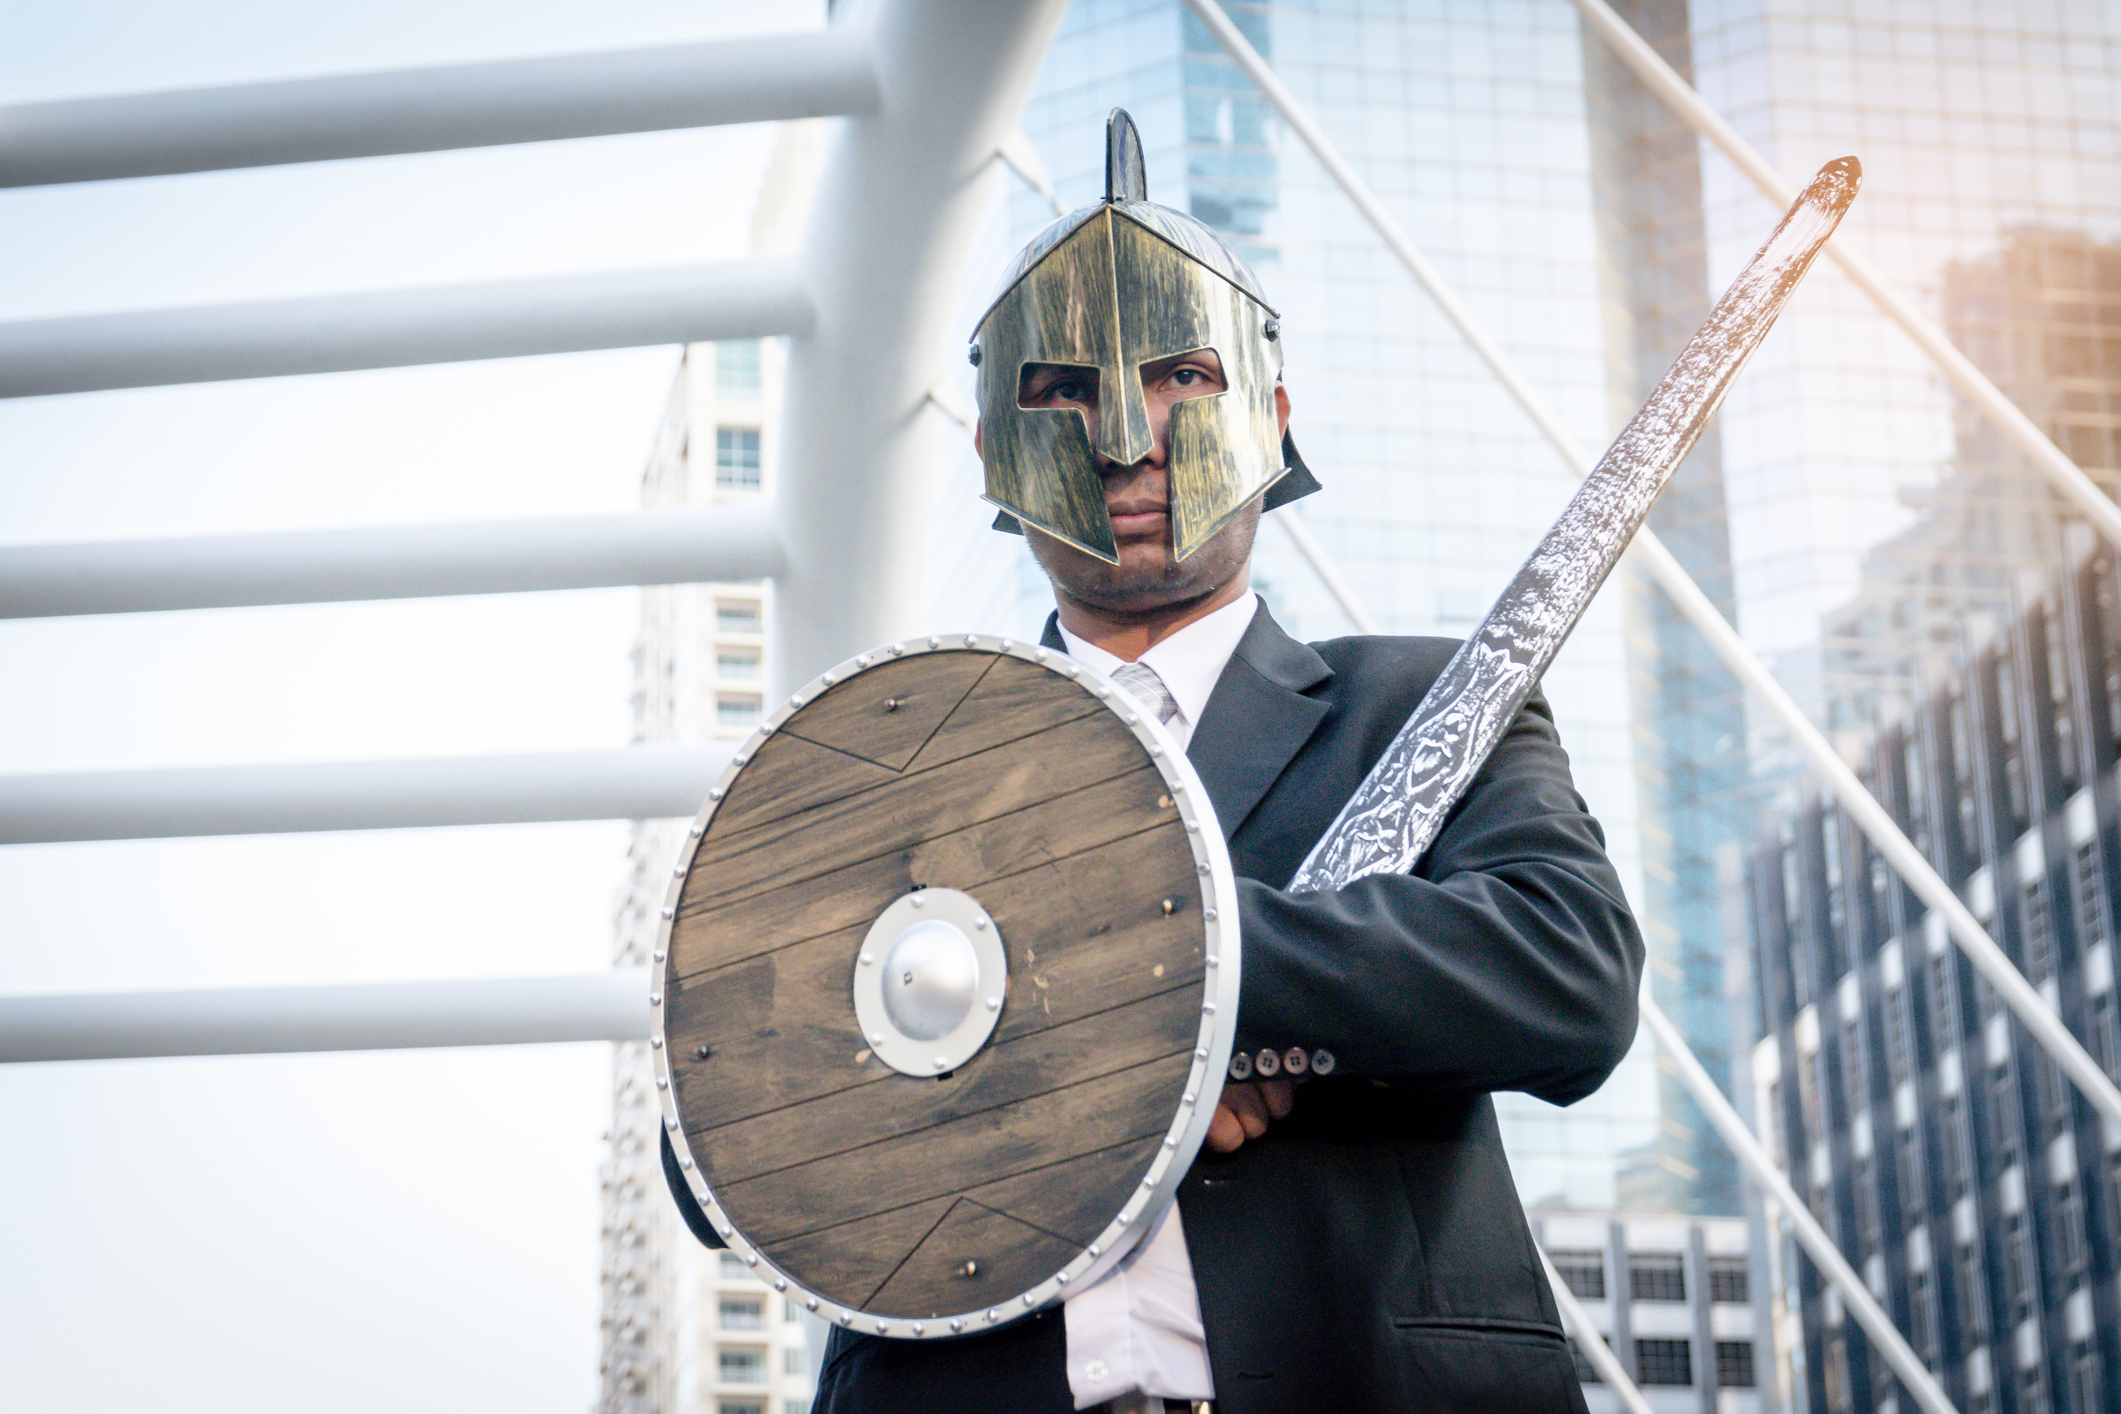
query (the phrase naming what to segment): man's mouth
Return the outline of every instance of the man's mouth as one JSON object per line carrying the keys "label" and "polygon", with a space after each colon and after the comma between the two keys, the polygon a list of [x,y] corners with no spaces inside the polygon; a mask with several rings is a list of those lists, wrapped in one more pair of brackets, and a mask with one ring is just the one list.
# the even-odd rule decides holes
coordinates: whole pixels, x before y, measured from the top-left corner
{"label": "man's mouth", "polygon": [[1128,501],[1108,506],[1108,515],[1115,535],[1122,538],[1134,538],[1161,533],[1167,518],[1167,507],[1164,503]]}

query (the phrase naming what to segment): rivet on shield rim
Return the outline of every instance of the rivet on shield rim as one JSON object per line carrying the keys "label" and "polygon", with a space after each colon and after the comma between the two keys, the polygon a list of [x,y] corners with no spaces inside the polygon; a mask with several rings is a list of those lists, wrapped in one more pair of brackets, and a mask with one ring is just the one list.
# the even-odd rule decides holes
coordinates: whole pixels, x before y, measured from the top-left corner
{"label": "rivet on shield rim", "polygon": [[941,640],[937,637],[930,637],[928,640],[928,645],[931,650],[939,649]]}
{"label": "rivet on shield rim", "polygon": [[1214,954],[1208,954],[1205,959],[1205,965],[1212,968],[1218,965],[1219,961],[1218,955]]}
{"label": "rivet on shield rim", "polygon": [[1217,910],[1214,906],[1210,906],[1204,909],[1203,916],[1204,920],[1210,922],[1216,921],[1219,915]]}
{"label": "rivet on shield rim", "polygon": [[655,1036],[650,1038],[650,1044],[653,1049],[660,1049],[664,1043],[662,1036]]}
{"label": "rivet on shield rim", "polygon": [[953,1332],[961,1332],[963,1329],[963,1320],[958,1318],[953,1318],[950,1322],[950,1327]]}
{"label": "rivet on shield rim", "polygon": [[820,680],[824,685],[829,686],[833,684],[835,680],[832,673],[828,672],[821,675]]}
{"label": "rivet on shield rim", "polygon": [[709,796],[711,801],[718,801],[722,799],[724,792],[720,787],[710,788]]}
{"label": "rivet on shield rim", "polygon": [[815,1312],[818,1308],[819,1302],[817,1298],[813,1296],[806,1298],[804,1305],[807,1311]]}
{"label": "rivet on shield rim", "polygon": [[976,635],[968,634],[965,639],[965,645],[969,648],[974,648],[978,646],[978,640]]}
{"label": "rivet on shield rim", "polygon": [[[694,1162],[689,1155],[680,1160],[680,1167],[689,1170],[694,1167]],[[726,1236],[726,1232],[722,1235]]]}
{"label": "rivet on shield rim", "polygon": [[666,956],[665,950],[659,949],[653,953],[653,960],[658,963],[664,962]]}
{"label": "rivet on shield rim", "polygon": [[674,919],[675,910],[674,907],[666,907],[661,910],[661,916],[663,920],[668,921]]}
{"label": "rivet on shield rim", "polygon": [[773,1287],[776,1292],[785,1292],[787,1285],[786,1279],[777,1277],[773,1283]]}
{"label": "rivet on shield rim", "polygon": [[897,657],[902,656],[904,649],[902,645],[895,643],[888,646],[887,651],[891,657]]}
{"label": "rivet on shield rim", "polygon": [[649,998],[651,1005],[656,1006],[661,1004],[662,998],[660,992],[651,992]]}

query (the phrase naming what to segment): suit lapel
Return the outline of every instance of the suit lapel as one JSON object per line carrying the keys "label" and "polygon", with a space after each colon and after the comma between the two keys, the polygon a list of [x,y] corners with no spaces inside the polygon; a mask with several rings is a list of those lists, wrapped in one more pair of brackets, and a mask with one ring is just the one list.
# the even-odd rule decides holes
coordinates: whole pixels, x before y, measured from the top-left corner
{"label": "suit lapel", "polygon": [[[1333,671],[1318,654],[1282,631],[1262,603],[1220,676],[1186,752],[1208,794],[1226,838],[1231,837],[1332,708],[1329,702],[1306,696],[1304,692],[1331,677]],[[1049,614],[1041,640],[1042,646],[1065,653],[1056,614]]]}
{"label": "suit lapel", "polygon": [[1224,670],[1196,728],[1187,753],[1212,802],[1225,837],[1233,837],[1245,819],[1330,712],[1332,703],[1304,694],[1334,674],[1317,652],[1285,634],[1262,603]]}

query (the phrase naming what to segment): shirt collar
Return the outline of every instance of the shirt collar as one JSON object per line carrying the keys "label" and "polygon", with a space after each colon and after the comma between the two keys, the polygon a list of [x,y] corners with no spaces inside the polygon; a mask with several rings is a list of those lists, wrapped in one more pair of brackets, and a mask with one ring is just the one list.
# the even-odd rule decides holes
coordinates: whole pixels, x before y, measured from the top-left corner
{"label": "shirt collar", "polygon": [[[1258,610],[1260,601],[1256,592],[1248,592],[1236,600],[1185,626],[1148,649],[1138,661],[1155,670],[1176,702],[1179,713],[1189,727],[1197,724],[1223,671]],[[1062,625],[1059,630],[1069,655],[1109,678],[1126,661],[1078,637]]]}

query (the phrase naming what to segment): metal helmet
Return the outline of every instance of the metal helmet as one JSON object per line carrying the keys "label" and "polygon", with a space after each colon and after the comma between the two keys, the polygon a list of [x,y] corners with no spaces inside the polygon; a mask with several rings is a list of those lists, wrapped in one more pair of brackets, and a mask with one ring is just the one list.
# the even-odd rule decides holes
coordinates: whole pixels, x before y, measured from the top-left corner
{"label": "metal helmet", "polygon": [[[1001,509],[995,528],[1015,531],[1025,522],[1109,563],[1119,561],[1097,459],[1130,466],[1152,450],[1151,420],[1138,369],[1147,362],[1212,348],[1221,360],[1227,391],[1180,401],[1170,411],[1166,445],[1174,558],[1183,560],[1263,492],[1267,510],[1319,488],[1288,438],[1278,432],[1274,393],[1281,366],[1278,318],[1248,266],[1218,233],[1188,215],[1147,201],[1141,143],[1129,114],[1116,108],[1109,117],[1105,198],[1048,226],[1020,253],[976,331],[970,357],[977,366],[987,500]],[[1096,371],[1100,398],[1094,447],[1086,417],[1076,408],[1024,408],[1018,403],[1022,373],[1031,364],[1075,365]]]}

